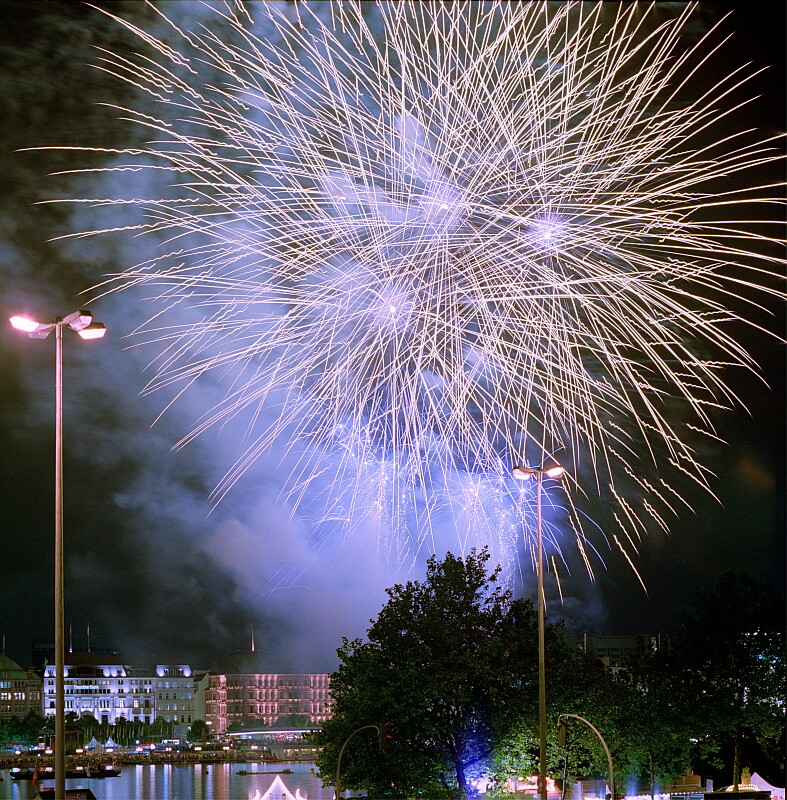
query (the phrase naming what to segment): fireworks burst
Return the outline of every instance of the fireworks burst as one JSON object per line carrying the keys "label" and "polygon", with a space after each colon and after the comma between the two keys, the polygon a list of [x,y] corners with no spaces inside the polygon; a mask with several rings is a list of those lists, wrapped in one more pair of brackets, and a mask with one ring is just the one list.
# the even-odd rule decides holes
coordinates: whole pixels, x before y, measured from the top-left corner
{"label": "fireworks burst", "polygon": [[[105,53],[104,68],[145,92],[158,104],[159,114],[123,109],[156,139],[111,169],[165,174],[171,190],[156,198],[127,200],[146,215],[123,230],[160,236],[159,255],[109,280],[106,290],[151,285],[160,304],[144,331],[160,348],[151,390],[186,387],[215,373],[227,385],[226,395],[183,441],[239,416],[249,424],[248,449],[215,491],[220,499],[260,455],[283,446],[287,454],[286,496],[297,510],[320,505],[319,524],[337,523],[346,534],[377,532],[380,548],[405,563],[421,550],[434,551],[437,525],[455,530],[455,549],[487,543],[502,562],[512,563],[523,524],[529,521],[509,473],[512,462],[540,463],[557,450],[570,471],[552,536],[571,531],[590,570],[594,561],[581,509],[586,495],[600,495],[616,520],[606,533],[630,559],[651,523],[666,529],[687,481],[711,490],[709,470],[697,456],[696,440],[714,434],[711,410],[736,401],[724,378],[731,368],[755,368],[730,331],[732,298],[779,292],[766,276],[776,271],[765,228],[748,221],[754,202],[770,207],[775,190],[747,185],[745,174],[780,157],[770,142],[726,125],[747,75],[735,71],[699,91],[697,74],[714,49],[713,32],[689,46],[682,35],[693,7],[660,24],[656,4],[344,2],[215,4],[216,23],[184,31],[170,20],[166,42],[138,30],[147,50],[133,57]],[[167,309],[186,306],[194,316],[169,323]]]}

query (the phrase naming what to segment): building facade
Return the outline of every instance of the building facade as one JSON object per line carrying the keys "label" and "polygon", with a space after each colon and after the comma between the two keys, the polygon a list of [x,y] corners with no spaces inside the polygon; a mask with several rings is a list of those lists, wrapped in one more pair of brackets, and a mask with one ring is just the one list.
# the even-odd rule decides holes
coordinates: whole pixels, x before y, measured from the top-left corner
{"label": "building facade", "polygon": [[207,670],[195,670],[192,674],[194,697],[194,711],[196,719],[205,720],[206,716],[206,694],[209,688],[209,679],[210,675]]}
{"label": "building facade", "polygon": [[269,727],[296,718],[303,720],[308,719],[310,725],[318,725],[330,716],[330,682],[328,673],[283,674],[275,673],[210,674],[205,695],[205,720],[209,724],[213,735],[225,734],[231,725],[259,721],[261,727]]}
{"label": "building facade", "polygon": [[[77,656],[72,663],[64,665],[65,714],[74,713],[78,718],[90,713],[97,721],[114,724],[121,718],[131,721],[149,723],[154,722],[156,713],[155,696],[155,675],[148,670],[132,668],[118,659],[104,654],[69,654],[69,657]],[[44,669],[43,715],[50,716],[56,715],[55,664],[47,664]]]}
{"label": "building facade", "polygon": [[[66,713],[74,713],[78,718],[88,713],[99,721],[114,725],[120,718],[132,722],[152,723],[159,716],[174,724],[190,724],[198,718],[195,705],[195,684],[190,666],[161,664],[145,668],[130,666],[118,657],[91,653],[77,654],[68,653],[71,662],[65,665],[64,688]],[[36,711],[52,717],[56,712],[55,665],[47,664],[44,668],[43,697],[39,700]],[[203,672],[199,678],[205,681]]]}
{"label": "building facade", "polygon": [[[69,652],[65,666],[65,714],[73,713],[79,718],[88,713],[101,723],[115,724],[122,719],[130,722],[153,723],[158,717],[175,726],[188,726],[200,718],[206,721],[212,735],[223,735],[232,725],[258,721],[261,727],[289,725],[318,725],[330,716],[330,682],[328,673],[307,673],[293,674],[250,672],[230,672],[213,674],[203,670],[195,671],[187,664],[159,664],[149,667],[130,666],[120,655]],[[31,685],[28,691],[34,702],[34,711],[48,717],[56,715],[55,665],[45,664],[42,682],[30,671],[38,693]],[[18,682],[26,674],[16,666]]]}
{"label": "building facade", "polygon": [[41,715],[42,703],[42,682],[39,676],[31,669],[26,670],[4,654],[0,652],[0,720],[12,717],[23,717],[31,712]]}
{"label": "building facade", "polygon": [[156,709],[157,715],[163,718],[166,722],[176,724],[190,724],[198,718],[195,714],[194,683],[192,669],[187,665],[156,665]]}
{"label": "building facade", "polygon": [[606,667],[613,672],[617,672],[626,668],[644,647],[652,651],[662,648],[662,634],[632,634],[626,635],[604,634],[584,634],[577,641],[578,646],[585,653],[599,658]]}

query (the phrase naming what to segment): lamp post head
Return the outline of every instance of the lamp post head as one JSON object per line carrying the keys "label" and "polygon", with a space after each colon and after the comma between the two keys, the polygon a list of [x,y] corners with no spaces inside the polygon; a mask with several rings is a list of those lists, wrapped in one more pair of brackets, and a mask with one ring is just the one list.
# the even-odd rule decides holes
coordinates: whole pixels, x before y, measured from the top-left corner
{"label": "lamp post head", "polygon": [[512,466],[512,474],[515,479],[520,480],[528,480],[534,476],[538,479],[545,477],[556,480],[560,480],[564,477],[566,472],[565,468],[560,465],[554,465],[547,468],[541,467],[531,467],[522,465]]}
{"label": "lamp post head", "polygon": [[11,317],[9,320],[12,326],[16,329],[29,334],[35,333],[40,326],[38,321],[27,315],[17,315]]}
{"label": "lamp post head", "polygon": [[93,316],[88,310],[81,310],[79,311],[73,312],[62,319],[62,323],[67,325],[75,331],[80,332],[88,328],[93,321]]}
{"label": "lamp post head", "polygon": [[561,480],[565,475],[565,468],[560,465],[554,465],[546,469],[541,470],[544,475],[549,478],[557,480]]}
{"label": "lamp post head", "polygon": [[77,331],[79,336],[84,339],[93,339],[102,338],[106,333],[106,328],[103,323],[93,322],[87,326]]}
{"label": "lamp post head", "polygon": [[84,339],[102,338],[106,332],[106,328],[102,323],[94,322],[92,314],[85,309],[71,313],[63,318],[59,318],[54,322],[41,322],[28,315],[16,315],[11,317],[9,321],[14,328],[26,333],[31,338],[46,338],[51,331],[62,326],[68,326]]}

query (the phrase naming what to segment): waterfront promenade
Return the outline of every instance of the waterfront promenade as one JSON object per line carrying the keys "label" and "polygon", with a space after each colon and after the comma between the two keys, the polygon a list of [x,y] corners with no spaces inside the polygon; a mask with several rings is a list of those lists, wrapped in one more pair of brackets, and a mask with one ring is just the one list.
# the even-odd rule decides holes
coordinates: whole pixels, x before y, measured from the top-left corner
{"label": "waterfront promenade", "polygon": [[[282,764],[282,760],[263,756],[252,751],[232,750],[213,750],[173,752],[149,750],[142,752],[117,751],[92,755],[82,754],[67,757],[67,766],[138,765],[178,764],[176,765],[225,763],[234,764],[248,763],[257,764]],[[42,769],[54,766],[54,757],[50,755],[38,755],[33,752],[24,752],[20,754],[0,754],[0,770],[9,770],[16,767],[22,769],[38,767]]]}

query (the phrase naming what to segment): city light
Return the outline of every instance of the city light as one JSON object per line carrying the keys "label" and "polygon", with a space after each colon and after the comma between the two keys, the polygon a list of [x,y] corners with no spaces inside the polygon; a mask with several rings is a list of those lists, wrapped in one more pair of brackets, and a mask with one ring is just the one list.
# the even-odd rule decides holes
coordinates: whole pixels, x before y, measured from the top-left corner
{"label": "city light", "polygon": [[31,318],[26,316],[12,316],[10,319],[12,326],[16,329],[24,332],[31,333],[39,327],[39,323]]}

